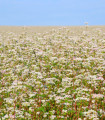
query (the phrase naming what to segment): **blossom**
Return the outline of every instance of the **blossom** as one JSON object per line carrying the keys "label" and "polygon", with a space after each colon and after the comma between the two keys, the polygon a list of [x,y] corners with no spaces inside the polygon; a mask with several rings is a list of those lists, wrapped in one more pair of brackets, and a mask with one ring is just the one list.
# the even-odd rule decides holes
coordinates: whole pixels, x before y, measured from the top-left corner
{"label": "blossom", "polygon": [[8,103],[11,104],[14,102],[14,99],[8,98],[3,99]]}
{"label": "blossom", "polygon": [[78,120],[83,120],[80,118],[78,118]]}
{"label": "blossom", "polygon": [[25,106],[30,106],[30,103],[28,102],[23,102],[22,105]]}
{"label": "blossom", "polygon": [[92,98],[103,98],[104,96],[105,95],[99,94],[92,94]]}
{"label": "blossom", "polygon": [[54,115],[52,115],[50,116],[51,120],[52,120],[57,117]]}
{"label": "blossom", "polygon": [[82,61],[82,58],[79,57],[77,58],[74,57],[74,60],[81,61]]}

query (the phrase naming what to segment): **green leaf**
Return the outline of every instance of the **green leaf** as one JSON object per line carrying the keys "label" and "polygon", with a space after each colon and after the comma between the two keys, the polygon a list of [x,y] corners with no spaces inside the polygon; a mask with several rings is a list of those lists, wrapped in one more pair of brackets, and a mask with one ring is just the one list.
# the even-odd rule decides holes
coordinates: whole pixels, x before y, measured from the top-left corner
{"label": "green leaf", "polygon": [[38,109],[43,112],[45,111],[44,107],[42,106],[43,107],[39,107]]}
{"label": "green leaf", "polygon": [[83,112],[80,111],[79,114],[80,117],[83,117],[83,115],[84,117]]}

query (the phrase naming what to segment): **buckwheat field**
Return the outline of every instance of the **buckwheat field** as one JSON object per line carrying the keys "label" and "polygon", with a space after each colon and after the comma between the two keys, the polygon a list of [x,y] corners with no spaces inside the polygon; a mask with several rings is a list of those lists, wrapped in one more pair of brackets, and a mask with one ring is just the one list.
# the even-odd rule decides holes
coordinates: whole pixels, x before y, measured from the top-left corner
{"label": "buckwheat field", "polygon": [[68,27],[27,27],[0,27],[0,120],[105,120],[105,26],[90,26]]}

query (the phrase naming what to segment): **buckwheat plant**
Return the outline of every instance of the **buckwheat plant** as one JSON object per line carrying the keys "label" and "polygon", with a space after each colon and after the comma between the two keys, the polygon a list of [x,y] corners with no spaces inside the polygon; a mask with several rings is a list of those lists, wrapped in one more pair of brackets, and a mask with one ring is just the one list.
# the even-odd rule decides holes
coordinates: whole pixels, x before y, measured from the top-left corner
{"label": "buckwheat plant", "polygon": [[14,32],[9,31],[0,33],[0,120],[62,120],[105,120],[105,34],[104,27],[96,27],[88,26],[87,31],[84,25],[80,27],[65,27],[55,28],[46,32],[34,32],[34,30],[30,32],[29,31],[30,28],[26,27],[22,28],[22,31],[18,32],[14,30]]}

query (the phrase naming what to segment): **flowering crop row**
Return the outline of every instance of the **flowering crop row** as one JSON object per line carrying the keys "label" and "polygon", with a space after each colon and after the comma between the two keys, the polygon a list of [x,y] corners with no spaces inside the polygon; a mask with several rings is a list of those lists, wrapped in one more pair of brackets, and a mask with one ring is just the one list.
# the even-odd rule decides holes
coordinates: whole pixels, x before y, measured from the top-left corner
{"label": "flowering crop row", "polygon": [[59,30],[54,29],[48,32],[42,33],[27,33],[27,29],[24,29],[23,33],[18,34],[14,32],[1,33],[0,36],[0,120],[10,120],[14,119],[19,120],[65,120],[105,120],[105,33],[102,31],[96,28],[92,30],[84,29],[79,34],[78,32],[66,27],[62,27],[58,29]]}

